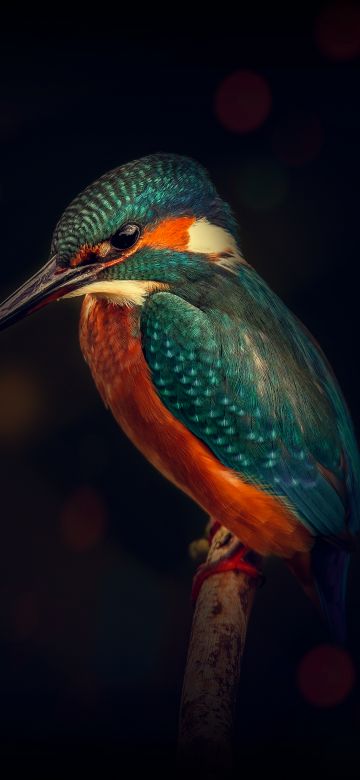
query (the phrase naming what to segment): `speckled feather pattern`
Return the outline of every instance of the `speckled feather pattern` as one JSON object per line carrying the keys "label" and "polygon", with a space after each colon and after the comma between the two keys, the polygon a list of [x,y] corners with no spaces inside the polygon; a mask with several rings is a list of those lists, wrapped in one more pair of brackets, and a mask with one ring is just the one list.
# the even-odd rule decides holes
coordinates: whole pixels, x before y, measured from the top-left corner
{"label": "speckled feather pattern", "polygon": [[236,224],[229,208],[219,197],[204,168],[193,160],[180,156],[165,154],[148,156],[114,169],[98,179],[77,196],[67,208],[55,228],[50,254],[57,254],[64,264],[84,246],[95,245],[106,239],[123,224],[130,222],[140,223],[144,226],[155,223],[170,214],[175,215],[191,214],[195,216],[209,215],[213,223],[225,226],[236,234]]}
{"label": "speckled feather pattern", "polygon": [[[345,532],[345,508],[343,500],[318,464],[333,473],[340,482],[347,479],[341,455],[350,443],[356,457],[356,448],[350,423],[332,376],[316,347],[285,307],[250,268],[243,268],[240,278],[218,272],[206,291],[203,285],[201,309],[182,297],[164,293],[152,296],[145,305],[142,315],[144,348],[158,391],[166,405],[212,448],[221,461],[265,489],[287,497],[295,508],[301,521],[314,533],[335,537]],[[351,526],[356,527],[358,521],[355,506]]]}
{"label": "speckled feather pattern", "polygon": [[154,466],[176,485],[189,495],[208,513],[214,515],[246,543],[264,555],[275,554],[288,558],[299,552],[308,552],[314,540],[302,524],[298,522],[288,502],[242,480],[241,475],[226,467],[201,440],[166,407],[157,391],[139,339],[139,319],[135,308],[117,306],[103,299],[90,296],[83,303],[79,341],[102,398],[126,434]]}
{"label": "speckled feather pattern", "polygon": [[[166,154],[150,156],[115,169],[84,190],[67,208],[55,230],[52,249],[60,266],[69,264],[74,257],[81,262],[83,250],[107,241],[127,221],[140,225],[143,239],[135,250],[99,271],[96,278],[103,290],[113,287],[121,291],[121,282],[151,282],[151,290],[125,316],[124,307],[111,308],[105,300],[95,302],[88,317],[85,302],[82,321],[82,344],[98,387],[121,426],[149,459],[207,511],[215,514],[245,542],[263,554],[277,553],[292,560],[291,566],[309,593],[311,577],[315,583],[326,615],[338,639],[344,636],[344,599],[348,554],[342,548],[359,529],[360,477],[359,456],[351,420],[342,394],[326,359],[311,335],[236,251],[217,256],[211,249],[197,251],[186,244],[186,218],[191,225],[198,219],[222,228],[238,243],[236,223],[227,204],[222,201],[202,166],[186,158]],[[171,237],[180,234],[168,229],[169,219],[181,218],[181,240],[171,245]],[[166,225],[160,244],[145,239],[148,233],[159,236]],[[132,323],[127,341],[125,324]],[[155,291],[158,282],[167,292]]]}
{"label": "speckled feather pattern", "polygon": [[[99,272],[98,280],[149,280],[167,284],[170,292],[151,294],[141,313],[142,344],[156,390],[165,406],[211,449],[221,462],[263,489],[284,497],[291,503],[300,520],[313,533],[331,537],[341,536],[358,528],[359,469],[357,448],[350,419],[339,388],[322,354],[310,335],[253,270],[245,265],[221,267],[187,251],[144,246],[124,261]],[[151,156],[115,169],[84,190],[65,211],[55,230],[52,251],[57,253],[60,263],[65,263],[84,246],[96,245],[127,221],[139,222],[145,231],[165,218],[188,215],[222,225],[236,237],[236,229],[229,207],[222,202],[203,168],[187,158],[164,154]]]}

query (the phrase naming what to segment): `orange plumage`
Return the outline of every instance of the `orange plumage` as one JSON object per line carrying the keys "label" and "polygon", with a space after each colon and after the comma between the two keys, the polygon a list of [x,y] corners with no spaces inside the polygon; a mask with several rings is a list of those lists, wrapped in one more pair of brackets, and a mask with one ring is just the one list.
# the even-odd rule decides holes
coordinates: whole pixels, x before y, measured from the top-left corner
{"label": "orange plumage", "polygon": [[141,346],[137,309],[113,304],[105,300],[89,295],[84,299],[80,325],[80,343],[85,358],[88,363],[101,396],[126,434],[147,459],[169,479],[190,496],[206,511],[235,533],[247,545],[264,555],[275,554],[288,558],[311,549],[313,538],[287,505],[285,501],[246,482],[235,472],[220,463],[210,450],[165,408],[154,388]]}

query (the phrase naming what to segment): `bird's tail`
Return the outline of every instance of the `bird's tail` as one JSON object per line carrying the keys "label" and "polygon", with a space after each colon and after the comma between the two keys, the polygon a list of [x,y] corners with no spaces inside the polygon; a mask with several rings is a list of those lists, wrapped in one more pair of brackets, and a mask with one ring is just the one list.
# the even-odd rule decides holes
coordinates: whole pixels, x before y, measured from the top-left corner
{"label": "bird's tail", "polygon": [[347,637],[346,612],[346,591],[350,554],[348,550],[335,546],[324,540],[317,539],[311,553],[311,568],[324,617],[329,627],[333,641],[338,643],[345,644]]}

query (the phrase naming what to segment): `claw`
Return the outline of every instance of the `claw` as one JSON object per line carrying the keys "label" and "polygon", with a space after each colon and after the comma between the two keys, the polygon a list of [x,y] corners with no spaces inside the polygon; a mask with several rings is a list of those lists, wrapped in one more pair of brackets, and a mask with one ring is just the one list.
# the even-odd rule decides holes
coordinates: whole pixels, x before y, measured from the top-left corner
{"label": "claw", "polygon": [[[200,565],[193,579],[192,592],[191,596],[193,605],[195,604],[204,581],[211,576],[229,571],[242,571],[249,577],[259,579],[262,585],[264,579],[261,571],[256,566],[245,559],[245,556],[252,551],[241,543],[235,549],[228,557],[225,557],[211,565],[205,563]],[[219,528],[211,530],[213,536]]]}

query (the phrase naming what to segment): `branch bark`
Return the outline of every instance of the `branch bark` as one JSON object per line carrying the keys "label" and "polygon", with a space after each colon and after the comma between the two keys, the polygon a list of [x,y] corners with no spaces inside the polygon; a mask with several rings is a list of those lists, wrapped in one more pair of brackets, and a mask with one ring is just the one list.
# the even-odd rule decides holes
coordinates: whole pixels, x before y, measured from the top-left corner
{"label": "branch bark", "polygon": [[[229,571],[212,575],[203,582],[195,607],[185,672],[180,710],[178,753],[178,768],[188,775],[189,770],[199,770],[201,778],[218,775],[219,771],[230,770],[232,765],[233,718],[241,666],[241,659],[244,648],[248,622],[258,581],[241,571]],[[211,566],[234,553],[240,541],[222,526],[213,537],[205,564]]]}

